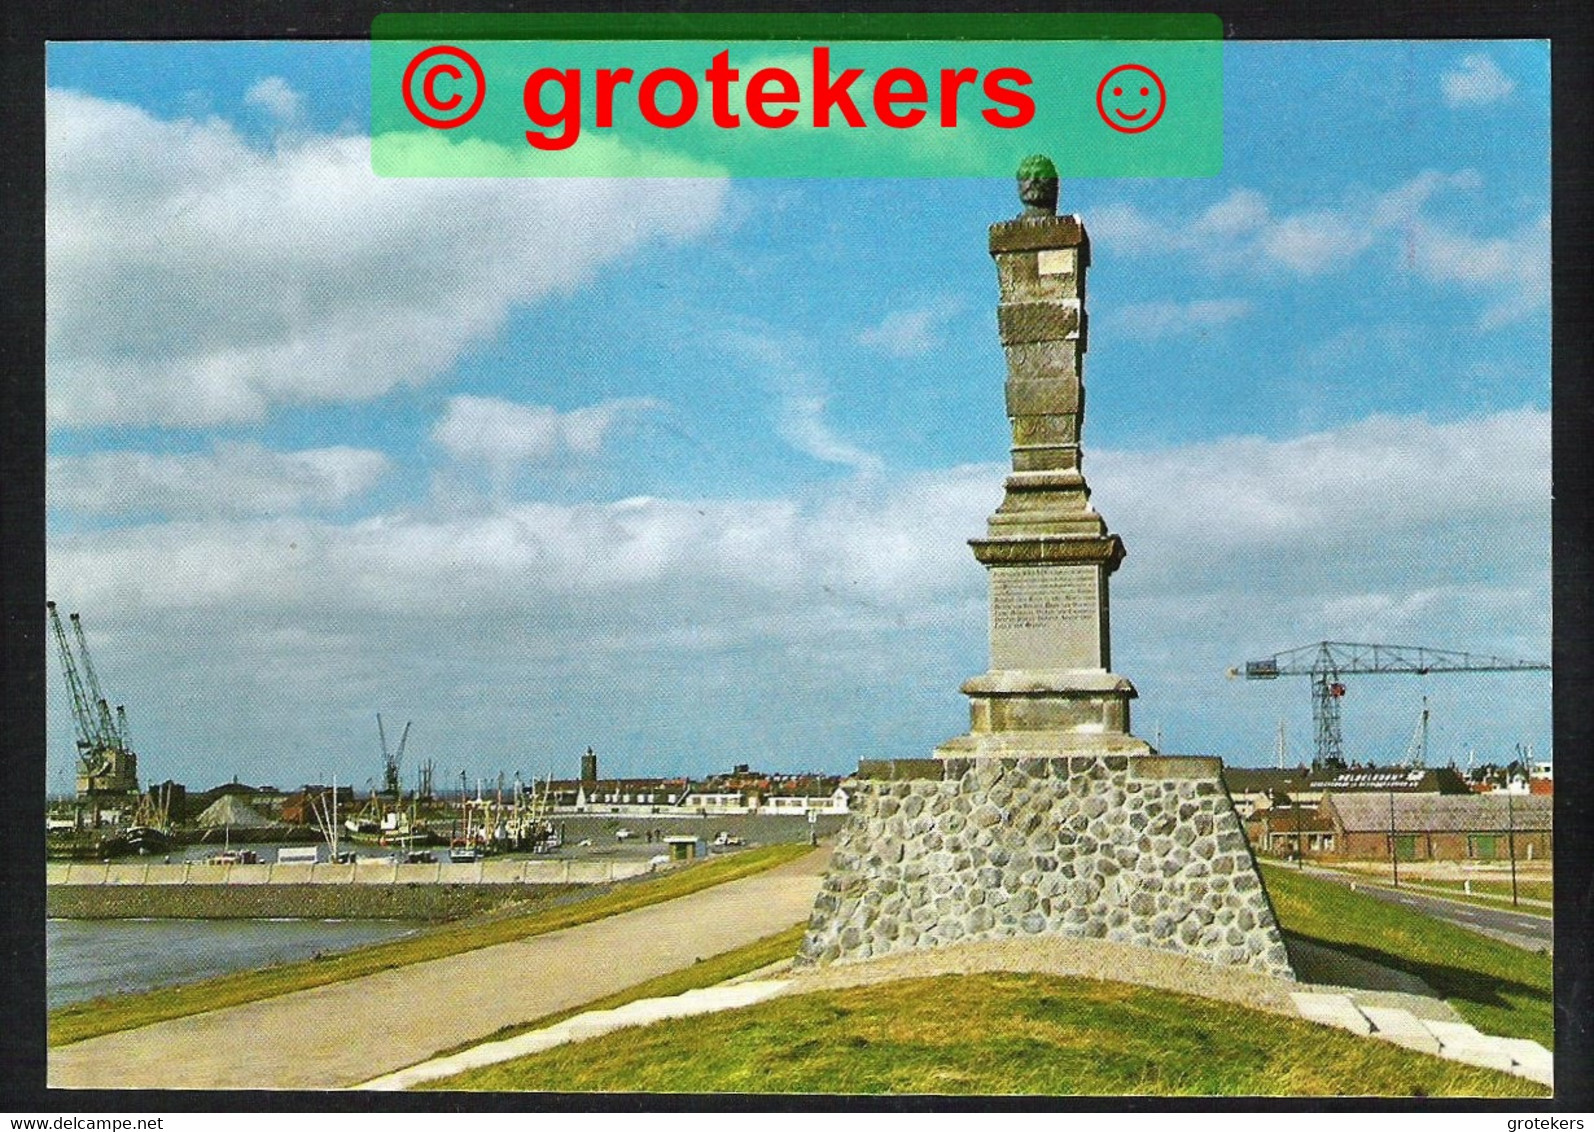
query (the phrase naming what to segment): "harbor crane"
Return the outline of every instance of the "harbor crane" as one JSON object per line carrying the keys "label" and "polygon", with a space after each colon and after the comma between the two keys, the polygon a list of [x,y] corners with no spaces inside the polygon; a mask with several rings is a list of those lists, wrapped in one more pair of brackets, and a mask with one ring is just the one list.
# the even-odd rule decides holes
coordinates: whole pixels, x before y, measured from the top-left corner
{"label": "harbor crane", "polygon": [[64,675],[68,685],[74,718],[78,733],[77,746],[86,767],[91,759],[89,752],[102,745],[103,739],[97,716],[91,706],[73,653],[54,602],[47,602],[47,610],[58,648]]}
{"label": "harbor crane", "polygon": [[[1243,668],[1229,669],[1230,678],[1242,675],[1249,680],[1270,680],[1287,676],[1311,677],[1316,759],[1321,766],[1344,766],[1340,701],[1347,692],[1342,677],[1349,675],[1394,673],[1500,672],[1549,670],[1550,664],[1421,647],[1323,641],[1244,663]],[[1426,702],[1421,723],[1426,747]]]}
{"label": "harbor crane", "polygon": [[381,714],[377,713],[376,717],[379,731],[379,739],[384,762],[383,792],[395,798],[400,797],[402,793],[400,771],[403,755],[413,721],[406,721],[398,746],[395,751],[390,754],[386,741]]}
{"label": "harbor crane", "polygon": [[76,655],[53,600],[46,607],[70,695],[77,733],[79,793],[119,793],[129,786],[136,791],[136,761],[131,751],[125,708],[119,705],[113,714],[94,667],[79,613],[69,615],[77,645]]}

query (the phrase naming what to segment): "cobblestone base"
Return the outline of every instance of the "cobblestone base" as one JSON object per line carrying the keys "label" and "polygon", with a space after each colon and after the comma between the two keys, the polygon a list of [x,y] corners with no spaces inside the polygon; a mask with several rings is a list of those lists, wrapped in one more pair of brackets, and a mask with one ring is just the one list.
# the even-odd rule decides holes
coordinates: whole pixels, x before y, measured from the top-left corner
{"label": "cobblestone base", "polygon": [[797,961],[802,966],[865,958],[965,941],[1054,934],[1136,944],[1293,979],[1288,956],[1240,823],[1219,778],[1217,760],[1097,755],[1083,757],[944,759],[943,778],[865,779],[853,799],[854,816],[839,837]]}

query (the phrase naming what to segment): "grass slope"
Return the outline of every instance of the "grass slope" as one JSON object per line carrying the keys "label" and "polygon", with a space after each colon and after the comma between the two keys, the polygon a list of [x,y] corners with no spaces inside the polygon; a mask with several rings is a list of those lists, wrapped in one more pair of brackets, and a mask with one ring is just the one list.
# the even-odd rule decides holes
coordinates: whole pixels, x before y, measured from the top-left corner
{"label": "grass slope", "polygon": [[1548,1091],[1526,1080],[1446,1061],[1286,1017],[1126,984],[1028,974],[994,973],[909,980],[784,998],[749,1008],[624,1031],[471,1072],[428,1086],[441,1089],[875,1094],[1548,1096]]}
{"label": "grass slope", "polygon": [[679,897],[776,867],[812,851],[808,845],[777,845],[749,850],[617,887],[585,901],[515,914],[495,914],[427,929],[405,938],[316,959],[226,975],[180,986],[94,1000],[60,1008],[49,1015],[49,1044],[53,1046],[364,976],[381,971],[568,928]]}
{"label": "grass slope", "polygon": [[1334,882],[1318,879],[1281,867],[1265,867],[1264,879],[1280,925],[1286,932],[1422,978],[1476,1028],[1493,1035],[1527,1038],[1554,1049],[1554,1014],[1552,995],[1553,964],[1549,957],[1505,944],[1421,913],[1356,892]]}

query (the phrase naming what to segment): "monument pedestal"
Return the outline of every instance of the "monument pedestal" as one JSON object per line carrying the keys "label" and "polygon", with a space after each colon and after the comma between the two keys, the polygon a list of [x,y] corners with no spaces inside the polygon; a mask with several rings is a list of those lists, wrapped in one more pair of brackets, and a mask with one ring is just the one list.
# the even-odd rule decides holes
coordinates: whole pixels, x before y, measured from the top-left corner
{"label": "monument pedestal", "polygon": [[1288,956],[1216,758],[1164,758],[1130,732],[1131,682],[1111,670],[1108,583],[1126,552],[1091,504],[1079,447],[1085,399],[1081,375],[1085,347],[1084,276],[1090,252],[1079,218],[1055,215],[1056,173],[1044,159],[1029,159],[1019,174],[1026,215],[991,226],[990,245],[1000,284],[998,326],[1007,361],[1006,404],[1012,428],[1012,470],[984,538],[970,543],[990,582],[990,670],[961,685],[970,702],[970,731],[936,747],[934,759],[861,763],[851,820],[840,835],[798,961],[823,964],[963,941],[1052,934],[1096,938],[1171,950],[1292,979]]}
{"label": "monument pedestal", "polygon": [[1151,755],[1150,745],[1128,733],[1128,700],[1136,694],[1128,679],[1103,670],[994,670],[966,681],[960,688],[971,700],[971,731],[935,748],[939,757],[1030,756],[1090,751]]}
{"label": "monument pedestal", "polygon": [[1293,979],[1288,956],[1237,815],[1221,782],[1218,759],[1119,755],[1101,749],[1072,751],[1071,739],[1046,754],[997,754],[864,764],[852,800],[853,817],[839,835],[797,961],[799,967],[865,959],[918,949],[989,940],[1053,936],[1095,939],[1164,950]]}

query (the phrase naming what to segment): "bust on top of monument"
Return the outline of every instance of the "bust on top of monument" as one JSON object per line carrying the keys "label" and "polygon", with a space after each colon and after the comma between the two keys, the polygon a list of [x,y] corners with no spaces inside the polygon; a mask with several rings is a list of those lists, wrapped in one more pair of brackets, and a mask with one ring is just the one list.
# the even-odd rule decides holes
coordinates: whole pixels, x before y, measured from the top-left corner
{"label": "bust on top of monument", "polygon": [[1025,207],[1023,216],[1056,216],[1060,184],[1058,172],[1054,163],[1047,156],[1036,154],[1024,158],[1017,169],[1017,180],[1019,196]]}
{"label": "bust on top of monument", "polygon": [[993,254],[1002,251],[1024,251],[1058,247],[1084,247],[1086,243],[1083,226],[1078,216],[1058,213],[1060,179],[1055,163],[1045,155],[1035,154],[1023,159],[1018,166],[1016,179],[1019,197],[1025,207],[1017,217],[992,224],[990,231],[990,249]]}

